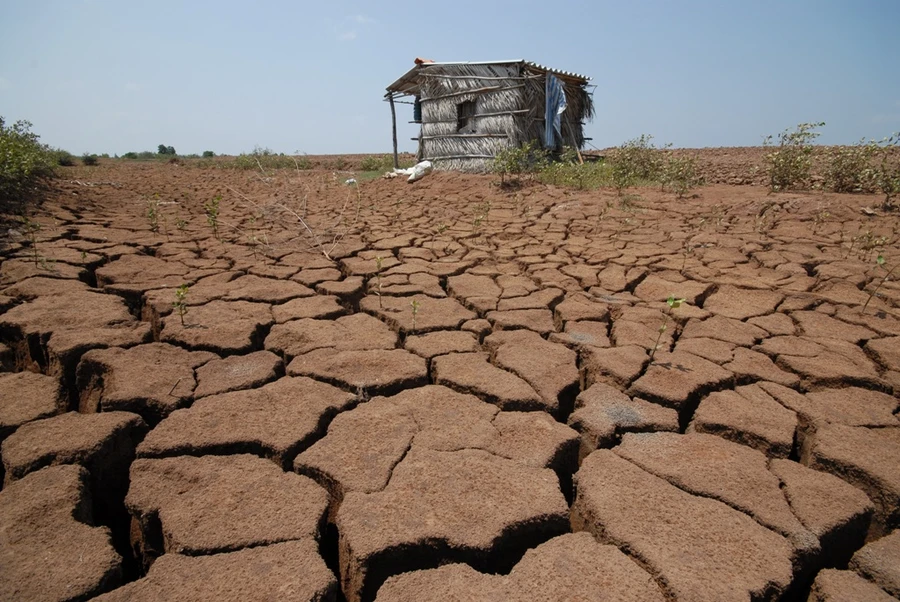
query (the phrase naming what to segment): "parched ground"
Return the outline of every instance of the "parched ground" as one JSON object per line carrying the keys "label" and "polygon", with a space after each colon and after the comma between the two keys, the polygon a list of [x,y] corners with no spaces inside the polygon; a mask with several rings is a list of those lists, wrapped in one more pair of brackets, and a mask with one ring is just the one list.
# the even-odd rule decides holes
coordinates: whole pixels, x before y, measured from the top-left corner
{"label": "parched ground", "polygon": [[[359,601],[630,600],[639,601],[890,600],[900,598],[900,285],[886,274],[900,261],[899,214],[880,211],[880,197],[815,192],[770,194],[758,185],[760,149],[707,150],[701,167],[710,183],[683,200],[660,190],[577,191],[532,184],[504,191],[492,177],[436,173],[411,186],[402,179],[347,182],[355,173],[325,169],[247,172],[173,164],[116,162],[67,170],[31,220],[40,225],[33,243],[21,223],[6,226],[0,266],[0,415],[0,600],[338,600]],[[216,220],[204,208],[220,197]],[[686,299],[672,310],[668,298]]]}

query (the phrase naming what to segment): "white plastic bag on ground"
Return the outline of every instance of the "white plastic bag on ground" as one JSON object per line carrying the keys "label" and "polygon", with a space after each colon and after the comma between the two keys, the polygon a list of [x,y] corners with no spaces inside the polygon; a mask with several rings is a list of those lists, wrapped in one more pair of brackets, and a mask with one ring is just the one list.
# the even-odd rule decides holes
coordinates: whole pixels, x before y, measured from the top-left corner
{"label": "white plastic bag on ground", "polygon": [[407,181],[410,183],[417,181],[429,174],[433,171],[433,164],[429,161],[424,161],[415,165],[412,169],[412,173]]}

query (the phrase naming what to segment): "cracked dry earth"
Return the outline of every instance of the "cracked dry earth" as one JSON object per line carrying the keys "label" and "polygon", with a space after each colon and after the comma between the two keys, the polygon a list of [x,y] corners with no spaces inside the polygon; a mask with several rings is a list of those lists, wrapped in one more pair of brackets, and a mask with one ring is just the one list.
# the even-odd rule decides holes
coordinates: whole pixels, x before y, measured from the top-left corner
{"label": "cracked dry earth", "polygon": [[[684,201],[651,189],[623,204],[610,192],[582,192],[535,185],[507,193],[489,177],[437,173],[412,186],[394,179],[344,186],[347,175],[321,171],[256,174],[155,164],[111,164],[56,182],[52,198],[38,210],[37,246],[10,229],[0,265],[0,435],[4,483],[0,496],[0,600],[347,600],[351,602],[542,600],[726,601],[875,601],[900,599],[900,285],[889,280],[861,311],[882,273],[873,258],[898,259],[898,215],[859,212],[878,198],[817,193],[768,195],[759,187],[708,186]],[[202,204],[221,193],[220,240],[213,238]],[[176,287],[189,283],[183,324],[173,308]],[[659,334],[669,294],[686,300]],[[152,199],[160,201],[158,232],[145,215]]]}

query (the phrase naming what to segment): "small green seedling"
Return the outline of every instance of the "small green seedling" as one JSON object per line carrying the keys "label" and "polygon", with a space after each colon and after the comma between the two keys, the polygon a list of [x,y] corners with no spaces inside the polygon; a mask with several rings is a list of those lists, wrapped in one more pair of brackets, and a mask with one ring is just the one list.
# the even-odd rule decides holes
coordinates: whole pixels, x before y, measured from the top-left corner
{"label": "small green seedling", "polygon": [[685,269],[686,265],[686,261],[689,255],[693,253],[695,247],[686,241],[684,245],[682,250],[683,260],[680,272],[683,273]]}
{"label": "small green seedling", "polygon": [[214,237],[219,240],[218,220],[219,214],[219,206],[221,199],[221,195],[218,195],[205,204],[204,207],[206,214],[208,223],[213,230]]}
{"label": "small green seedling", "polygon": [[185,325],[184,317],[188,310],[186,301],[189,290],[189,285],[185,283],[178,287],[175,292],[175,302],[173,303],[173,307],[180,319],[183,328]]}
{"label": "small green seedling", "polygon": [[813,221],[814,222],[812,230],[814,234],[817,232],[818,228],[822,226],[826,222],[830,216],[830,214],[827,210],[823,210],[815,215]]}
{"label": "small green seedling", "polygon": [[447,226],[443,223],[439,223],[436,227],[432,234],[432,238],[431,242],[432,250],[434,250],[435,246],[435,239],[436,235],[441,235],[447,230]]}
{"label": "small green seedling", "polygon": [[871,290],[867,299],[860,313],[864,313],[870,301],[876,296],[878,291],[890,277],[897,268],[897,264],[888,271],[885,267],[886,260],[883,255],[879,255],[876,260],[876,266],[886,271],[886,274],[881,279],[875,287],[875,288]]}
{"label": "small green seedling", "polygon": [[87,254],[83,249],[80,254],[81,259],[82,263],[86,263],[87,255]]}
{"label": "small green seedling", "polygon": [[183,233],[186,228],[187,224],[186,220],[179,218],[176,222],[176,226],[179,231]]}
{"label": "small green seedling", "polygon": [[384,258],[380,255],[375,257],[377,272],[376,271],[377,289],[377,293],[379,301],[379,308],[383,310],[382,291],[382,285],[381,274],[383,262]]}
{"label": "small green seedling", "polygon": [[41,230],[41,225],[37,222],[30,219],[26,216],[23,215],[18,218],[22,225],[23,229],[31,244],[32,256],[35,266],[39,265],[41,258],[38,250],[36,237],[37,232]]}
{"label": "small green seedling", "polygon": [[157,233],[159,230],[159,204],[158,195],[154,195],[154,198],[147,201],[147,216],[151,232]]}
{"label": "small green seedling", "polygon": [[410,303],[412,310],[412,330],[415,331],[417,322],[417,316],[420,306],[419,300],[413,299]]}
{"label": "small green seedling", "polygon": [[674,295],[670,295],[666,302],[668,307],[666,312],[663,313],[663,321],[658,330],[658,334],[654,346],[651,350],[650,356],[651,362],[660,344],[661,337],[667,329],[669,319],[672,315],[672,311],[678,308],[687,301],[683,298],[675,298]]}

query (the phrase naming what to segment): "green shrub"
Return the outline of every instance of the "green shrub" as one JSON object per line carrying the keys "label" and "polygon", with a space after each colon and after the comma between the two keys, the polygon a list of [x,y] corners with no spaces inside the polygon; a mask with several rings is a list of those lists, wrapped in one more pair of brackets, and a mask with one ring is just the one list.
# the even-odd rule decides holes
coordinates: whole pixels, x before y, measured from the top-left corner
{"label": "green shrub", "polygon": [[778,142],[776,146],[771,135],[766,137],[763,146],[775,149],[765,155],[766,170],[769,177],[769,188],[773,191],[789,190],[803,188],[808,185],[812,162],[813,147],[812,142],[821,134],[813,130],[825,126],[824,122],[816,123],[801,123],[794,130],[786,129],[777,136]]}
{"label": "green shrub", "polygon": [[662,175],[664,164],[664,158],[663,150],[653,146],[651,135],[642,135],[622,144],[611,158],[611,170],[610,174],[613,185],[620,193],[626,188],[639,184],[657,183]]}
{"label": "green shrub", "polygon": [[683,198],[691,190],[700,184],[700,179],[696,172],[696,160],[692,157],[674,157],[669,155],[664,162],[660,176],[663,187],[675,192],[677,198]]}
{"label": "green shrub", "polygon": [[57,159],[53,152],[46,145],[39,143],[39,136],[31,132],[31,123],[27,121],[18,121],[10,126],[6,126],[4,119],[0,116],[0,200],[8,200],[19,199],[31,193],[39,182],[53,175]]}
{"label": "green shrub", "polygon": [[882,207],[886,210],[895,210],[894,198],[900,194],[900,134],[896,133],[878,143],[878,150],[879,160],[875,169],[875,178],[878,188],[885,196]]}
{"label": "green shrub", "polygon": [[72,166],[76,164],[74,156],[70,153],[62,149],[57,149],[51,152],[55,158],[58,165],[67,167]]}
{"label": "green shrub", "polygon": [[842,193],[865,192],[873,192],[878,189],[877,172],[873,167],[872,160],[878,150],[878,145],[874,142],[863,139],[854,146],[844,147],[836,147],[828,151],[825,172],[825,178],[826,186],[832,191]]}
{"label": "green shrub", "polygon": [[543,183],[586,190],[609,186],[611,182],[611,166],[603,161],[589,162],[582,164],[564,161],[552,162],[539,172],[538,179]]}
{"label": "green shrub", "polygon": [[394,170],[393,169],[393,157],[390,155],[373,155],[363,159],[360,165],[360,170],[368,172],[376,172],[382,173]]}
{"label": "green shrub", "polygon": [[121,158],[126,159],[134,160],[138,159],[138,154],[135,152],[131,151],[123,154]]}
{"label": "green shrub", "polygon": [[212,158],[216,156],[214,152],[209,150],[205,150],[207,151],[203,151],[202,156],[204,158]]}
{"label": "green shrub", "polygon": [[522,175],[527,174],[532,176],[546,168],[548,164],[547,153],[540,147],[539,143],[534,141],[523,144],[519,147],[511,147],[503,150],[496,155],[492,164],[492,172],[501,175],[501,187],[520,184]]}
{"label": "green shrub", "polygon": [[94,166],[98,164],[98,158],[96,154],[85,153],[81,159],[83,165],[88,166]]}
{"label": "green shrub", "polygon": [[230,162],[229,166],[240,169],[271,169],[288,168],[306,170],[312,167],[311,163],[307,157],[303,156],[292,156],[274,153],[271,149],[256,146],[251,153],[243,153]]}
{"label": "green shrub", "polygon": [[169,155],[173,156],[177,154],[174,147],[161,144],[157,146],[158,148],[157,154],[162,155]]}

